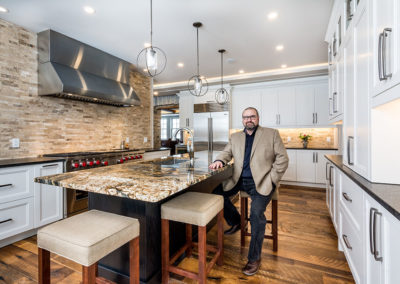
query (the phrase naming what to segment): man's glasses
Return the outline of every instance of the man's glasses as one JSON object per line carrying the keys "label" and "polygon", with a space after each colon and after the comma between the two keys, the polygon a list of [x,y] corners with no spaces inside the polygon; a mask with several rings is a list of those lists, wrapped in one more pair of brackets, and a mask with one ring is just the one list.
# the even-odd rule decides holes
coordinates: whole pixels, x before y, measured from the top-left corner
{"label": "man's glasses", "polygon": [[256,115],[253,115],[249,116],[242,116],[242,119],[245,120],[250,120],[248,119],[253,120],[254,120],[258,117]]}

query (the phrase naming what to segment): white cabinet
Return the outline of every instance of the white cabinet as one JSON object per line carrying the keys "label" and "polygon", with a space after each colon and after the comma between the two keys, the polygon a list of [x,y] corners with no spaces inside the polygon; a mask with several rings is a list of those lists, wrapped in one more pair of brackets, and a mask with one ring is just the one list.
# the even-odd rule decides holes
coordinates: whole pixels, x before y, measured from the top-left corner
{"label": "white cabinet", "polygon": [[296,86],[295,93],[296,91],[296,121],[297,125],[301,125],[305,126],[310,125],[327,125],[329,118],[329,106],[328,97],[329,93],[328,84],[327,82],[322,84],[313,84],[300,86]]}
{"label": "white cabinet", "polygon": [[296,182],[297,180],[297,168],[296,170],[297,159],[296,154],[297,150],[289,149],[288,148],[287,152],[289,160],[289,164],[287,169],[285,173],[282,178],[283,181],[292,181]]}
{"label": "white cabinet", "polygon": [[34,176],[34,168],[31,166],[20,166],[16,167],[10,167],[0,168],[0,203],[2,203],[33,196],[34,192],[34,188],[32,183]]}
{"label": "white cabinet", "polygon": [[[34,219],[34,227],[40,227],[63,218],[63,191],[61,188],[57,188],[53,186],[39,183],[34,183],[35,192],[34,197],[34,204],[35,208]],[[62,173],[63,171],[63,167],[62,163],[58,162],[57,163],[53,163],[38,165],[34,167],[35,177],[44,176]]]}
{"label": "white cabinet", "polygon": [[193,126],[193,111],[194,97],[187,91],[178,93],[179,99],[179,111],[180,127],[187,127],[192,128]]}
{"label": "white cabinet", "polygon": [[279,114],[278,105],[278,93],[276,88],[267,88],[261,91],[261,102],[262,108],[260,111],[262,114],[262,118],[260,122],[261,125],[266,126],[274,127],[278,125],[278,112]]}
{"label": "white cabinet", "polygon": [[365,208],[364,215],[365,233],[366,239],[364,245],[364,249],[366,261],[366,279],[365,283],[370,284],[385,284],[400,283],[400,272],[399,268],[400,258],[400,246],[399,242],[400,234],[400,221],[379,204],[367,194],[365,194]]}
{"label": "white cabinet", "polygon": [[261,92],[259,88],[247,88],[243,89],[239,88],[234,88],[232,95],[232,128],[243,128],[242,119],[242,113],[245,108],[249,107],[253,107],[257,109],[260,113],[260,118],[262,122],[263,117],[263,113],[260,112],[261,108]]}
{"label": "white cabinet", "polygon": [[296,110],[294,100],[295,102],[295,91],[294,87],[277,87],[275,88],[267,88],[261,91],[261,125],[270,127],[285,126],[292,126],[296,124]]}
{"label": "white cabinet", "polygon": [[7,238],[26,231],[33,229],[34,225],[33,203],[33,198],[31,197],[4,203],[0,203],[0,240]]}
{"label": "white cabinet", "polygon": [[299,182],[314,183],[325,184],[326,180],[326,158],[324,158],[324,155],[335,154],[335,150],[314,150],[316,151],[310,150],[297,150],[297,163],[296,167],[297,171],[297,181]]}
{"label": "white cabinet", "polygon": [[400,46],[400,27],[399,23],[400,11],[400,6],[397,0],[371,0],[370,6],[371,16],[371,25],[370,29],[371,43],[373,58],[373,64],[371,70],[372,81],[373,87],[371,95],[376,96],[381,94],[390,88],[400,83],[400,54],[399,50]]}

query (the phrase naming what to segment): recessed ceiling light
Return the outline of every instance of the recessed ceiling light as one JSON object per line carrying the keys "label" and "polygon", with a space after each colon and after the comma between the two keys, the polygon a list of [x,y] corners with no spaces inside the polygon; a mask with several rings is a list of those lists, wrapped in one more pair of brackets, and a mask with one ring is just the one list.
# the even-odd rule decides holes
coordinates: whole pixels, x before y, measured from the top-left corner
{"label": "recessed ceiling light", "polygon": [[151,46],[151,44],[147,42],[146,42],[145,41],[144,46],[146,48]]}
{"label": "recessed ceiling light", "polygon": [[282,68],[286,68],[288,66],[286,64],[282,64],[281,67]]}
{"label": "recessed ceiling light", "polygon": [[94,14],[95,13],[95,9],[89,6],[84,6],[83,8],[86,13],[90,14]]}
{"label": "recessed ceiling light", "polygon": [[10,11],[4,7],[0,6],[0,12],[7,13]]}
{"label": "recessed ceiling light", "polygon": [[159,94],[158,91],[154,91],[153,93],[154,95],[158,95]]}
{"label": "recessed ceiling light", "polygon": [[280,51],[284,49],[284,46],[282,45],[277,45],[276,48],[277,51]]}
{"label": "recessed ceiling light", "polygon": [[241,75],[242,74],[244,73],[244,69],[243,71],[242,69],[238,71]]}
{"label": "recessed ceiling light", "polygon": [[147,72],[149,70],[145,68],[145,69],[142,70],[145,72]]}
{"label": "recessed ceiling light", "polygon": [[278,13],[276,12],[270,12],[268,15],[268,19],[272,21],[273,20],[274,20],[278,17]]}
{"label": "recessed ceiling light", "polygon": [[181,68],[184,67],[184,63],[180,62],[176,64],[178,65],[177,66]]}

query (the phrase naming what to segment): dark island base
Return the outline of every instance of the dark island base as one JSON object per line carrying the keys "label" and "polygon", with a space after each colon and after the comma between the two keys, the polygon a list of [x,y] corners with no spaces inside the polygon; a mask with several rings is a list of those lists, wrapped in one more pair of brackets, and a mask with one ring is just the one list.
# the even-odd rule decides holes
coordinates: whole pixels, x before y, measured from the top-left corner
{"label": "dark island base", "polygon": [[[89,209],[95,209],[139,219],[140,227],[140,279],[141,283],[160,283],[161,279],[161,204],[187,191],[193,191],[211,193],[214,188],[224,180],[231,176],[232,170],[228,168],[226,171],[218,173],[207,179],[191,186],[172,197],[167,198],[161,202],[155,203],[140,201],[132,199],[93,193],[89,193]],[[117,283],[129,283],[129,246],[126,244],[120,248],[100,260],[98,269],[99,275]],[[174,222],[170,222],[170,252],[172,256],[185,242],[185,224]],[[193,231],[194,238],[196,237],[197,231],[194,226]]]}

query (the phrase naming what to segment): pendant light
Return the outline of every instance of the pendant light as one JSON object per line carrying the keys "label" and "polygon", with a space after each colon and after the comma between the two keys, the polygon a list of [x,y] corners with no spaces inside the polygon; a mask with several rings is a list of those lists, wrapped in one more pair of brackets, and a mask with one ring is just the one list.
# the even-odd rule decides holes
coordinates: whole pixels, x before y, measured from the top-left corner
{"label": "pendant light", "polygon": [[153,46],[153,28],[152,5],[152,0],[150,0],[150,46],[146,47],[140,51],[137,57],[137,66],[151,77],[154,77],[158,75],[163,72],[166,66],[167,60],[166,55],[164,51],[157,47]]}
{"label": "pendant light", "polygon": [[199,71],[199,41],[198,30],[202,25],[202,23],[198,22],[196,22],[192,24],[196,28],[197,40],[197,75],[192,76],[188,81],[188,89],[193,96],[202,96],[206,94],[208,90],[208,83],[204,76],[200,76]]}
{"label": "pendant light", "polygon": [[221,88],[218,89],[215,93],[215,98],[217,103],[222,105],[228,102],[229,100],[229,96],[228,92],[223,86],[223,54],[227,51],[223,49],[218,50],[218,51],[221,55]]}

